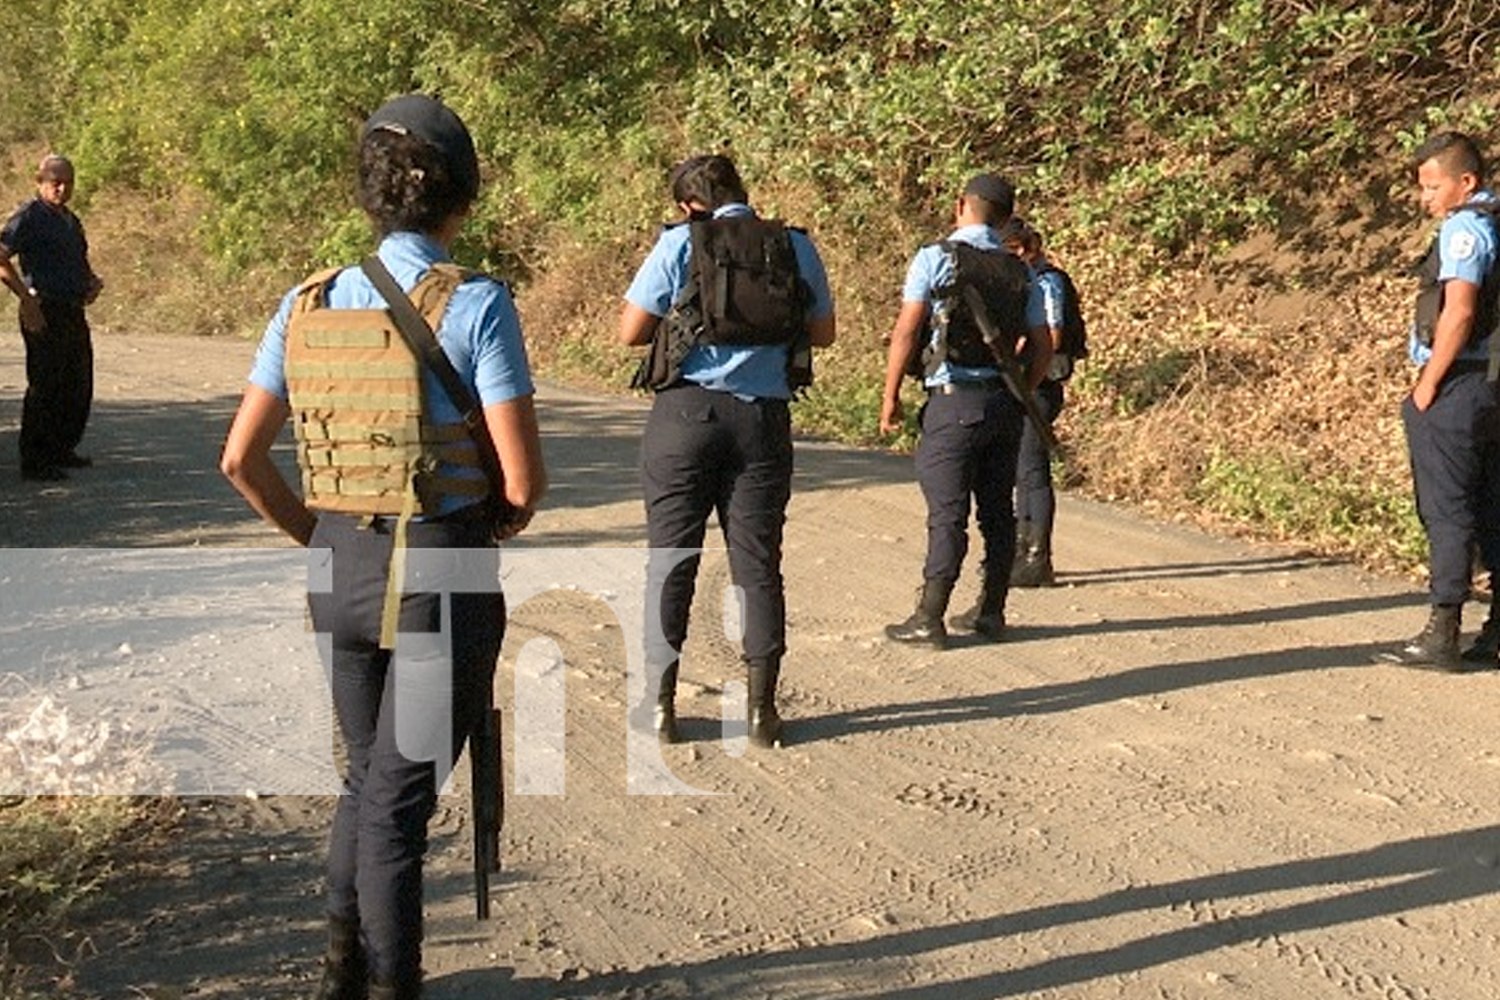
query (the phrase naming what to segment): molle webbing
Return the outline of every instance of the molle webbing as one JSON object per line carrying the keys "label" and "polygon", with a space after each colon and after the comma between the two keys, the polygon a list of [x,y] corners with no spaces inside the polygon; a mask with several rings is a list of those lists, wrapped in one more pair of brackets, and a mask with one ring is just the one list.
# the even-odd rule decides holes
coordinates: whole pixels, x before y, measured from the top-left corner
{"label": "molle webbing", "polygon": [[[338,271],[317,274],[302,286],[288,323],[285,367],[306,504],[311,508],[360,515],[434,515],[444,497],[482,498],[489,491],[484,477],[452,476],[453,469],[480,470],[475,444],[461,423],[437,424],[423,417],[423,370],[384,309],[323,309],[324,288]],[[410,295],[432,328],[438,329],[451,295],[466,273],[457,268],[440,266],[428,273]]]}

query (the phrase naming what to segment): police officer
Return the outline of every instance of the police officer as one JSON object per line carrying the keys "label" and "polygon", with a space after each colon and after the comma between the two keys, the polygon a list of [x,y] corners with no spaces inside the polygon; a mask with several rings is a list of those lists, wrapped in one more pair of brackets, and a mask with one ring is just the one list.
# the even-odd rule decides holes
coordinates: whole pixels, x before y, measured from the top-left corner
{"label": "police officer", "polygon": [[[65,469],[91,466],[91,460],[77,452],[90,413],[93,390],[93,349],[84,307],[98,297],[104,284],[91,268],[83,225],[68,205],[74,191],[75,171],[68,158],[51,153],[42,160],[36,172],[37,196],[19,207],[0,230],[0,280],[20,299],[20,326],[26,348],[27,388],[24,399],[19,443],[21,474],[27,480],[56,481],[68,478]],[[21,268],[18,272],[14,257],[20,257]]]}
{"label": "police officer", "polygon": [[[650,689],[656,692],[653,724],[662,742],[677,741],[675,689],[699,561],[695,555],[676,563],[669,551],[701,548],[709,515],[716,512],[727,546],[732,581],[742,592],[743,657],[747,667],[750,739],[759,746],[777,745],[783,728],[774,697],[786,644],[784,584],[781,572],[782,540],[793,466],[789,403],[794,388],[788,370],[806,347],[828,347],[836,340],[834,306],[824,267],[812,241],[801,231],[788,229],[790,279],[802,287],[799,306],[787,312],[782,328],[743,331],[737,336],[725,335],[713,308],[700,309],[706,290],[697,287],[703,261],[694,262],[695,241],[738,229],[784,247],[780,237],[749,221],[757,218],[735,165],[723,155],[693,156],[673,169],[670,181],[672,200],[689,221],[665,227],[625,293],[618,336],[625,345],[651,345],[658,351],[670,342],[682,354],[668,375],[649,384],[656,392],[642,443],[642,477],[651,559],[648,576],[658,599],[663,642],[647,646]],[[696,321],[680,322],[687,306],[700,310]]]}
{"label": "police officer", "polygon": [[[1485,188],[1485,164],[1473,139],[1455,131],[1433,134],[1414,154],[1412,162],[1422,208],[1442,225],[1419,269],[1420,284],[1409,352],[1419,369],[1416,383],[1402,405],[1419,515],[1429,542],[1431,612],[1425,628],[1409,642],[1379,654],[1382,661],[1455,673],[1465,669],[1465,656],[1460,653],[1460,612],[1470,593],[1473,551],[1476,546],[1493,582],[1500,565],[1500,454],[1493,437],[1497,417],[1494,376],[1490,373],[1497,249],[1493,194]],[[1469,656],[1493,666],[1500,637],[1492,606],[1491,616]]]}
{"label": "police officer", "polygon": [[[505,623],[495,542],[524,528],[545,487],[529,369],[517,314],[504,284],[452,267],[448,252],[478,193],[479,171],[472,139],[458,116],[435,99],[413,93],[388,102],[364,123],[358,150],[358,199],[380,236],[378,259],[434,329],[439,345],[482,410],[502,474],[508,516],[494,517],[490,483],[458,408],[394,328],[383,299],[359,267],[324,272],[288,293],[268,326],[224,448],[222,470],[255,510],[301,545],[328,571],[333,590],[309,595],[344,753],[344,788],[333,818],[327,873],[328,948],[318,1000],[413,1000],[421,995],[422,866],[438,789],[487,701]],[[294,492],[270,457],[271,445],[290,416],[297,432],[303,493]],[[402,635],[447,634],[447,649],[427,649],[426,657],[395,655],[390,626]],[[393,580],[393,564],[412,568]]]}
{"label": "police officer", "polygon": [[[1018,459],[1016,490],[1017,550],[1010,583],[1012,587],[1045,587],[1054,585],[1055,576],[1050,549],[1057,502],[1052,481],[1051,455],[1036,428],[1029,421],[1024,424]],[[1017,216],[1008,221],[1001,236],[1005,245],[1027,263],[1042,294],[1048,337],[1054,348],[1053,360],[1035,394],[1038,410],[1049,425],[1055,423],[1064,406],[1064,382],[1071,373],[1073,359],[1063,352],[1063,336],[1070,312],[1077,312],[1078,303],[1069,301],[1070,287],[1062,272],[1050,263],[1043,251],[1041,235],[1028,222]]]}
{"label": "police officer", "polygon": [[[886,635],[895,641],[944,648],[948,640],[944,615],[967,549],[969,512],[972,499],[984,544],[983,576],[979,604],[969,618],[976,633],[998,641],[1005,628],[1004,609],[1016,544],[1013,495],[1024,412],[993,364],[969,356],[962,364],[946,354],[927,363],[923,380],[928,396],[920,415],[921,434],[915,456],[917,476],[927,505],[927,551],[916,609],[909,619],[886,627]],[[946,314],[959,307],[951,291],[956,277],[955,254],[941,243],[921,247],[908,267],[901,308],[890,336],[880,422],[882,432],[896,432],[902,425],[901,381],[919,344],[926,341],[929,354],[946,342],[940,335]],[[1005,253],[998,230],[1013,214],[1015,192],[1011,183],[994,174],[980,174],[968,181],[954,207],[955,228],[945,243],[966,245],[982,251]],[[1032,281],[1025,284],[1023,351],[1030,354],[1026,391],[1034,392],[1050,364],[1052,346],[1046,330],[1041,292]]]}

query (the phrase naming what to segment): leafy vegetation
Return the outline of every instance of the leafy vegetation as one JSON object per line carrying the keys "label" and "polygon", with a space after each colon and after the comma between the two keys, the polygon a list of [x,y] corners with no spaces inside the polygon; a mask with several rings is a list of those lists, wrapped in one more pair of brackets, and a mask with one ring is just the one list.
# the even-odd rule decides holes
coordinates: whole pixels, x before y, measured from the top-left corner
{"label": "leafy vegetation", "polygon": [[[1084,290],[1095,351],[1071,382],[1060,471],[1069,487],[1404,569],[1423,560],[1395,404],[1408,381],[1399,350],[1409,289],[1397,260],[1423,237],[1403,198],[1402,158],[1434,127],[1463,127],[1497,149],[1500,84],[1489,52],[1500,11],[1472,0],[1107,0],[1041,5],[1009,0],[550,0],[521,4],[299,0],[15,0],[0,7],[0,31],[15,57],[0,61],[0,141],[16,166],[55,146],[77,160],[96,255],[109,254],[110,300],[97,309],[106,328],[253,332],[290,281],[313,266],[362,253],[369,235],[349,200],[350,142],[365,114],[390,95],[417,88],[441,94],[473,128],[487,183],[456,255],[517,285],[535,359],[549,376],[620,388],[635,358],[612,342],[618,296],[665,213],[664,173],[686,152],[726,150],[738,160],[760,209],[812,228],[834,278],[842,340],[819,358],[819,382],[795,410],[801,430],[865,445],[910,447],[915,429],[883,440],[875,430],[883,334],[895,313],[901,272],[915,247],[942,235],[955,188],[975,168],[1000,168],[1020,183],[1023,206]],[[44,925],[84,887],[95,834],[57,841],[16,810],[0,816],[10,891],[1,901],[7,929]]]}

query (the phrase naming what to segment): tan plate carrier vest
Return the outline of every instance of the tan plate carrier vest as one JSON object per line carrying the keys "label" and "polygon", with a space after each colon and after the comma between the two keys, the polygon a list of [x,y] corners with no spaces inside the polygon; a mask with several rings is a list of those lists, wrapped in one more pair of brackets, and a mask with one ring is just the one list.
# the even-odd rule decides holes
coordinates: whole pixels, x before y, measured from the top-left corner
{"label": "tan plate carrier vest", "polygon": [[[435,516],[444,498],[463,497],[479,503],[490,491],[484,476],[465,478],[448,474],[456,468],[482,472],[476,445],[462,422],[440,423],[427,418],[424,407],[424,366],[405,341],[387,309],[338,309],[325,307],[325,288],[343,268],[316,273],[299,287],[286,328],[285,373],[305,503],[311,509],[369,517],[395,516],[395,544],[384,611],[381,646],[392,648],[405,560],[406,525],[414,515]],[[455,288],[474,273],[451,265],[433,265],[408,295],[431,329],[438,330]]]}

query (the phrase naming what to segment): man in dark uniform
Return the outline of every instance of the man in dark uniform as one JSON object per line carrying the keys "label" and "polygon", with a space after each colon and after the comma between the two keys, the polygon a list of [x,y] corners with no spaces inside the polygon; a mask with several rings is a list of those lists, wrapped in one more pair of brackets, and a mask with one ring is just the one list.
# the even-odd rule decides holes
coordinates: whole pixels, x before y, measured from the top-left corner
{"label": "man in dark uniform", "polygon": [[1471,590],[1472,554],[1476,546],[1493,582],[1500,567],[1500,448],[1493,439],[1497,410],[1489,344],[1498,318],[1494,314],[1494,270],[1500,247],[1494,221],[1495,196],[1485,188],[1485,164],[1476,143],[1462,133],[1444,132],[1432,136],[1413,154],[1413,169],[1423,209],[1442,225],[1422,265],[1416,315],[1409,341],[1412,361],[1420,367],[1416,383],[1402,404],[1419,514],[1429,542],[1431,613],[1426,627],[1404,645],[1380,653],[1378,660],[1427,669],[1461,673],[1468,659],[1482,660],[1494,668],[1500,629],[1493,612],[1473,650],[1460,654],[1460,612]]}
{"label": "man in dark uniform", "polygon": [[[915,458],[917,474],[927,506],[927,552],[916,610],[908,619],[885,628],[889,639],[943,649],[948,641],[944,615],[968,545],[968,521],[972,497],[984,543],[983,582],[978,606],[969,618],[976,633],[998,641],[1005,627],[1004,609],[1016,544],[1013,498],[1024,411],[1002,380],[997,366],[972,357],[960,360],[945,352],[925,366],[923,381],[929,396],[920,415],[921,435]],[[954,243],[1008,257],[997,231],[1013,214],[1014,187],[998,175],[982,174],[970,179],[954,207],[955,229],[946,242],[921,247],[910,264],[903,292],[903,303],[890,337],[880,421],[882,432],[899,431],[904,416],[899,388],[921,339],[927,339],[929,356],[948,341],[940,333],[958,301],[952,291],[956,276]],[[1029,354],[1028,392],[1034,393],[1050,363],[1052,350],[1039,289],[1028,281],[1024,309],[1026,332],[1021,350]]]}
{"label": "man in dark uniform", "polygon": [[[89,415],[93,390],[93,350],[84,307],[95,300],[104,286],[89,264],[87,243],[81,221],[67,206],[74,190],[75,174],[71,162],[53,153],[43,159],[36,174],[37,196],[19,207],[0,231],[0,279],[20,300],[20,326],[26,347],[28,387],[24,399],[19,445],[22,476],[28,480],[55,481],[68,478],[64,469],[90,466],[92,461],[77,452]],[[20,270],[13,258],[20,256]]]}
{"label": "man in dark uniform", "polygon": [[[779,744],[782,727],[774,696],[786,645],[784,584],[780,569],[786,506],[789,500],[793,459],[788,402],[793,390],[789,369],[805,348],[830,346],[835,338],[834,306],[822,261],[807,234],[756,216],[734,164],[722,155],[691,157],[672,171],[672,199],[688,220],[663,230],[626,292],[619,337],[626,345],[645,345],[660,337],[678,341],[684,307],[699,308],[701,324],[681,343],[686,352],[667,377],[649,386],[657,392],[642,444],[642,473],[651,556],[649,578],[660,599],[660,621],[666,648],[647,648],[650,690],[657,691],[654,726],[662,742],[676,742],[675,687],[699,560],[695,555],[678,562],[670,551],[700,549],[708,516],[716,512],[727,546],[732,579],[743,595],[743,654],[747,669],[750,739],[760,747]],[[769,252],[780,246],[791,280],[804,286],[777,329],[760,329],[751,321],[732,333],[728,317],[697,287],[694,240],[719,240],[738,230],[765,240]],[[777,310],[765,303],[745,304],[774,314]]]}

